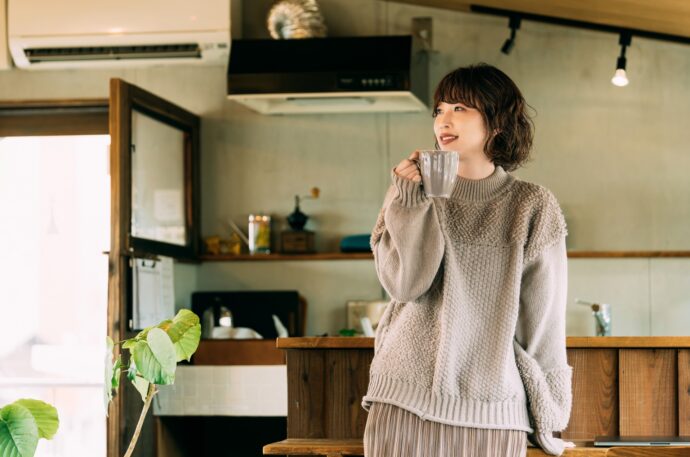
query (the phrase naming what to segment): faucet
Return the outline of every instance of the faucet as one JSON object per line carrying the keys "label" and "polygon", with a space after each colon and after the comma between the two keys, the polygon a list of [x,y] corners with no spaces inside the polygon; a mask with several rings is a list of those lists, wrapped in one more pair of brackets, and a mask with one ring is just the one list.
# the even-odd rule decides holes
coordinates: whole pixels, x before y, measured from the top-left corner
{"label": "faucet", "polygon": [[596,336],[611,336],[611,306],[607,304],[594,303],[578,299],[575,299],[576,304],[580,304],[590,306],[592,310],[592,313],[595,319],[595,330]]}

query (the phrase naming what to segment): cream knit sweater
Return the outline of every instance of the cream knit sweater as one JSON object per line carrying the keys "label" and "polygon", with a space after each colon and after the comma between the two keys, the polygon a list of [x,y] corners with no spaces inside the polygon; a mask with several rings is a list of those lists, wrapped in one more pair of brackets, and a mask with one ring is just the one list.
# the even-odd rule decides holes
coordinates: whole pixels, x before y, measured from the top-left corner
{"label": "cream knit sweater", "polygon": [[537,434],[564,430],[570,417],[572,368],[567,364],[565,342],[565,312],[567,281],[566,227],[559,205],[551,192],[540,186],[519,180],[497,166],[494,174],[480,181],[458,177],[450,198],[427,198],[419,183],[393,176],[393,180],[371,238],[378,278],[392,299],[380,320],[375,341],[375,355],[370,368],[370,384],[361,404],[368,410],[372,402],[391,403],[413,412],[423,419],[448,424],[481,428],[515,429]]}

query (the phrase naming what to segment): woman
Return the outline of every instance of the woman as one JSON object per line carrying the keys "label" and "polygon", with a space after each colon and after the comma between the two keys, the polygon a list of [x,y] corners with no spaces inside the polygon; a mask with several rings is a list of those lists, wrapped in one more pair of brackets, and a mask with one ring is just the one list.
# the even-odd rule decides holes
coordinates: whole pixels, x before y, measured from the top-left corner
{"label": "woman", "polygon": [[512,80],[497,68],[481,64],[454,70],[441,80],[434,94],[434,131],[438,148],[460,151],[458,176],[450,198],[427,198],[423,192],[416,151],[393,169],[391,185],[371,238],[378,278],[392,299],[380,320],[375,341],[375,356],[371,364],[369,387],[361,405],[369,411],[364,437],[365,457],[444,457],[465,456],[516,457],[526,455],[526,436],[549,454],[560,455],[568,444],[552,435],[567,426],[571,405],[571,367],[567,364],[565,342],[565,312],[567,281],[566,228],[560,207],[552,193],[543,187],[517,179],[508,173],[528,160],[534,129],[525,112],[526,102]]}

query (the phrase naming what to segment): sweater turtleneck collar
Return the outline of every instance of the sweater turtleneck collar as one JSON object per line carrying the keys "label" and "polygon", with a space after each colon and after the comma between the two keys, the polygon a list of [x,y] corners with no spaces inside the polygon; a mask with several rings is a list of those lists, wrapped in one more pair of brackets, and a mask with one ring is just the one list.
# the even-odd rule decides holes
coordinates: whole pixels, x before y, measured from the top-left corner
{"label": "sweater turtleneck collar", "polygon": [[494,171],[490,176],[479,180],[464,178],[458,175],[451,195],[451,199],[470,201],[486,201],[498,195],[516,179],[513,176],[506,172],[502,167],[497,165]]}

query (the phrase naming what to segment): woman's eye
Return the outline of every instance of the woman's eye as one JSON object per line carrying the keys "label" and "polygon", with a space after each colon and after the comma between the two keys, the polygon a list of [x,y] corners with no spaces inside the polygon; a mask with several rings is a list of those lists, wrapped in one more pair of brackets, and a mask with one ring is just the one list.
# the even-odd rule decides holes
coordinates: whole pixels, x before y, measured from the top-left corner
{"label": "woman's eye", "polygon": [[463,111],[464,109],[464,108],[460,106],[457,106],[453,109],[456,111]]}
{"label": "woman's eye", "polygon": [[440,108],[435,108],[433,114],[435,115],[437,115],[441,114],[441,110]]}

